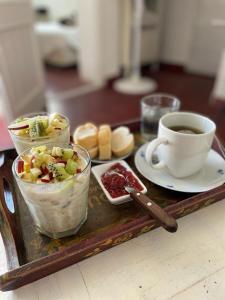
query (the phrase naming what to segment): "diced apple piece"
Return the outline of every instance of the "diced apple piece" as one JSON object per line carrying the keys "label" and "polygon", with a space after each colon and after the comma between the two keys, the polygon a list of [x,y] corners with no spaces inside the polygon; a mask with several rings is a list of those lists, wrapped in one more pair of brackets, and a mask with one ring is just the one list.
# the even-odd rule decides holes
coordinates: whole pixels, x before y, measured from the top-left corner
{"label": "diced apple piece", "polygon": [[55,167],[60,168],[65,168],[65,164],[63,163],[57,163],[56,162]]}
{"label": "diced apple piece", "polygon": [[20,173],[24,172],[24,161],[23,160],[19,160],[17,166],[17,172]]}
{"label": "diced apple piece", "polygon": [[49,175],[46,175],[42,177],[41,180],[43,183],[49,183],[50,181]]}
{"label": "diced apple piece", "polygon": [[8,129],[11,130],[19,130],[27,128],[29,128],[29,126],[28,122],[24,121],[20,121],[22,122],[15,123],[8,126]]}
{"label": "diced apple piece", "polygon": [[46,145],[42,145],[42,146],[33,147],[31,150],[32,153],[34,154],[38,153],[42,153],[46,151],[47,150],[47,146]]}
{"label": "diced apple piece", "polygon": [[58,163],[63,163],[65,166],[67,163],[67,161],[62,159],[58,159],[57,162]]}
{"label": "diced apple piece", "polygon": [[31,182],[33,178],[32,177],[31,173],[23,173],[23,176],[21,178],[24,180]]}
{"label": "diced apple piece", "polygon": [[31,167],[30,172],[34,178],[38,178],[37,177],[42,174],[41,170],[38,168],[32,168]]}
{"label": "diced apple piece", "polygon": [[52,156],[57,156],[61,157],[62,155],[62,148],[58,147],[53,147],[52,150]]}

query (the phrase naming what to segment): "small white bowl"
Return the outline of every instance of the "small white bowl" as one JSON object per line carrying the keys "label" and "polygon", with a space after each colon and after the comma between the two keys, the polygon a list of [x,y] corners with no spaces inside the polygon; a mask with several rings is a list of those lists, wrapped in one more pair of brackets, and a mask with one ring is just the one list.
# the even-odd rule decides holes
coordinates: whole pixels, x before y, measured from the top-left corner
{"label": "small white bowl", "polygon": [[130,194],[122,196],[116,198],[112,198],[108,191],[105,188],[101,180],[101,176],[112,166],[115,164],[119,163],[123,166],[129,171],[131,171],[133,175],[138,181],[143,188],[142,193],[146,193],[147,191],[146,187],[144,185],[136,175],[126,161],[122,160],[117,160],[119,161],[116,161],[99,165],[94,167],[92,167],[92,172],[99,184],[104,192],[110,203],[115,204],[113,205],[121,204],[125,202],[130,201],[132,200],[129,195]]}

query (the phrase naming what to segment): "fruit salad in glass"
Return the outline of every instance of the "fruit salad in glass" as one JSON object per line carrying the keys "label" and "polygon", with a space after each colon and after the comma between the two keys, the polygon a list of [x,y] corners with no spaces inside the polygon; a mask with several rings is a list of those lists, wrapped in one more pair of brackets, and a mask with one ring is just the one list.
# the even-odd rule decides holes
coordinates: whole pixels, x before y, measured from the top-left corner
{"label": "fruit salad in glass", "polygon": [[18,118],[9,125],[8,128],[18,154],[20,154],[26,149],[47,143],[70,143],[70,135],[69,120],[64,116],[58,113],[46,114],[48,113],[35,113],[25,115]]}
{"label": "fruit salad in glass", "polygon": [[16,158],[13,164],[13,173],[25,201],[33,218],[35,224],[39,232],[53,238],[59,238],[75,234],[87,219],[88,205],[88,195],[90,172],[90,157],[87,151],[80,146],[76,145],[73,146],[60,144],[56,146],[52,146],[52,144],[47,144],[42,146],[34,147],[24,152]]}

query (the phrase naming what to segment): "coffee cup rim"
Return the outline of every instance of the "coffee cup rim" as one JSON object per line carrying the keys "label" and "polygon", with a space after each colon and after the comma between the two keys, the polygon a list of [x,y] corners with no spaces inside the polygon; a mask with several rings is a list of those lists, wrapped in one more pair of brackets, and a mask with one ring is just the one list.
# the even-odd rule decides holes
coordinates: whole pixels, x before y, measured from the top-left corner
{"label": "coffee cup rim", "polygon": [[[161,117],[160,122],[159,120],[159,125],[169,132],[175,134],[173,135],[184,136],[184,134],[187,138],[190,137],[194,137],[196,138],[201,136],[205,136],[212,133],[216,131],[216,123],[206,116],[202,114],[190,112],[182,111],[179,112],[174,112],[168,113]],[[206,120],[211,123],[212,127],[212,129],[206,132],[197,134],[185,134],[181,132],[177,132],[172,130],[165,125],[163,123],[164,119],[165,119],[171,116],[172,115],[186,115],[198,117],[204,118]]]}

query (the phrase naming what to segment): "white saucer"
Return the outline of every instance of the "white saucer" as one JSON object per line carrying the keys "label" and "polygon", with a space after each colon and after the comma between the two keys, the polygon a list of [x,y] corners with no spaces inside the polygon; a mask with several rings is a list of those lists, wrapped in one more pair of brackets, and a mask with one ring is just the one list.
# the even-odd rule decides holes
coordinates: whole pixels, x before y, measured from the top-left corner
{"label": "white saucer", "polygon": [[145,159],[145,152],[148,144],[145,144],[139,148],[135,155],[135,163],[136,167],[141,174],[146,178],[152,182],[158,185],[168,189],[182,192],[195,193],[208,191],[221,185],[225,182],[225,161],[218,153],[213,150],[210,150],[205,166],[197,173],[191,176],[185,178],[179,179],[174,177],[168,173],[167,169],[156,170],[151,167],[148,164]]}

